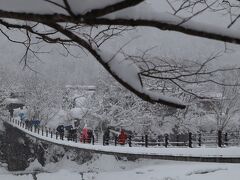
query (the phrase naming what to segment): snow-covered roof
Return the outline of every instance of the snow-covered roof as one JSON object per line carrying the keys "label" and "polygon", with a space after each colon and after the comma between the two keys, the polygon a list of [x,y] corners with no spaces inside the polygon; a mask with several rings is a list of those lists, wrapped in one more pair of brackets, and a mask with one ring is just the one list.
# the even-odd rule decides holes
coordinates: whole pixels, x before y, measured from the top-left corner
{"label": "snow-covered roof", "polygon": [[21,100],[20,100],[17,98],[6,98],[4,101],[5,104],[21,104],[22,103]]}
{"label": "snow-covered roof", "polygon": [[72,118],[75,118],[80,119],[87,113],[87,109],[85,108],[73,108],[70,110],[70,114]]}

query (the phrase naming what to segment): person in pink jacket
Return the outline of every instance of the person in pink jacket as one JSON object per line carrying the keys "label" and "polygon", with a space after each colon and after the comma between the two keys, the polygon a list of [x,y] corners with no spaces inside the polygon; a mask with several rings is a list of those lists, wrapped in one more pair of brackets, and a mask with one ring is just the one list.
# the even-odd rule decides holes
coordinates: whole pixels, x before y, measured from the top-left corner
{"label": "person in pink jacket", "polygon": [[84,142],[84,143],[89,141],[88,133],[88,129],[86,125],[85,125],[83,129],[82,130],[80,138],[80,142]]}

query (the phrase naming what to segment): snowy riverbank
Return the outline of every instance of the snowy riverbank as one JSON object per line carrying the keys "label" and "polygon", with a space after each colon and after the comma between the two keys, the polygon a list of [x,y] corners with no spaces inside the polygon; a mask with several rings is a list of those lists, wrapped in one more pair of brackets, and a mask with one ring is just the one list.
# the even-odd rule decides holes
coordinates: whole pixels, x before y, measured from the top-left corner
{"label": "snowy riverbank", "polygon": [[[117,160],[112,156],[105,155],[97,156],[90,162],[86,163],[82,165],[78,165],[74,162],[72,162],[66,159],[58,163],[54,164],[49,164],[45,167],[41,167],[37,162],[32,163],[32,165],[24,172],[15,172],[12,174],[2,168],[0,170],[0,180],[37,180],[50,180],[54,179],[61,180],[65,180],[69,179],[74,180],[82,180],[80,179],[89,180],[123,180],[121,179],[128,180],[136,179],[141,180],[203,180],[224,180],[229,179],[234,180],[238,180],[240,176],[240,164],[214,163],[185,162],[168,161],[160,160],[138,160],[134,162],[130,161]],[[37,174],[35,177],[30,174],[32,170],[37,170],[48,171],[46,172]],[[13,174],[22,174],[20,175],[15,175]]]}

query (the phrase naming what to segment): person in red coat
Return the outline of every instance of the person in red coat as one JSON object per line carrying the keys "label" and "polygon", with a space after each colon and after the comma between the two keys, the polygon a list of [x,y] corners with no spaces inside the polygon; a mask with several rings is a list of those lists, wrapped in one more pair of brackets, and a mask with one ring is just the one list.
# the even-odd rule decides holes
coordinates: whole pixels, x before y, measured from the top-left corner
{"label": "person in red coat", "polygon": [[80,142],[82,142],[87,143],[89,138],[88,135],[88,129],[86,125],[85,125],[83,129],[82,130],[80,138]]}
{"label": "person in red coat", "polygon": [[124,131],[122,128],[118,137],[118,141],[120,145],[124,145],[126,140],[127,140],[127,135]]}

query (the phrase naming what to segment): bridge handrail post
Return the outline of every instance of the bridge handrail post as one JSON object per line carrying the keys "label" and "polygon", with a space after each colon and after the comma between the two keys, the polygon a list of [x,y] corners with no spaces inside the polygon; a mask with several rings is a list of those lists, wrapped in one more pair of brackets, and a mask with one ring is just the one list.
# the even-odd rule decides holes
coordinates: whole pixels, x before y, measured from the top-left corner
{"label": "bridge handrail post", "polygon": [[105,136],[103,134],[103,146],[105,146]]}
{"label": "bridge handrail post", "polygon": [[92,137],[92,145],[94,145],[95,141],[94,135],[92,135],[91,139]]}
{"label": "bridge handrail post", "polygon": [[46,137],[48,137],[48,130],[49,129],[45,128],[46,133]]}
{"label": "bridge handrail post", "polygon": [[169,139],[169,138],[168,134],[165,134],[164,137],[164,145],[167,149],[169,142],[168,143]]}
{"label": "bridge handrail post", "polygon": [[158,137],[158,141],[157,145],[160,146],[161,144],[160,145],[161,140],[161,136],[159,134]]}
{"label": "bridge handrail post", "polygon": [[117,146],[117,142],[118,138],[115,134],[114,139],[115,144],[114,142],[115,146]]}
{"label": "bridge handrail post", "polygon": [[144,146],[144,136],[142,136],[142,146]]}
{"label": "bridge handrail post", "polygon": [[176,135],[176,140],[177,144],[175,145],[179,146],[179,134]]}
{"label": "bridge handrail post", "polygon": [[200,148],[202,144],[202,142],[201,133],[199,133],[198,136],[198,144]]}
{"label": "bridge handrail post", "polygon": [[51,131],[51,138],[53,138],[53,131]]}
{"label": "bridge handrail post", "polygon": [[222,147],[222,131],[220,130],[218,130],[218,147]]}
{"label": "bridge handrail post", "polygon": [[228,133],[225,133],[224,138],[225,143],[224,143],[227,147],[228,145]]}
{"label": "bridge handrail post", "polygon": [[148,135],[145,135],[145,147],[148,147]]}
{"label": "bridge handrail post", "polygon": [[192,148],[192,134],[193,133],[189,132],[189,137],[188,135],[189,139],[189,147]]}
{"label": "bridge handrail post", "polygon": [[132,136],[130,134],[128,138],[129,147],[132,147]]}
{"label": "bridge handrail post", "polygon": [[41,129],[42,131],[42,137],[44,134],[44,130],[43,125]]}

